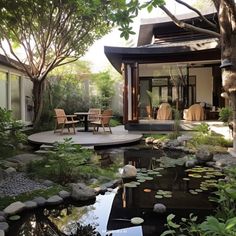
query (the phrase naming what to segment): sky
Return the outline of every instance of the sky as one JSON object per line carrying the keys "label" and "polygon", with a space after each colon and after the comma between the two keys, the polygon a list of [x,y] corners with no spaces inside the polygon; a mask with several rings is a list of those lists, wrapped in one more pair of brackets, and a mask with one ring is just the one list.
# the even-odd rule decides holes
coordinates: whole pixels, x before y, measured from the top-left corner
{"label": "sky", "polygon": [[[125,47],[129,43],[124,40],[126,39],[120,38],[120,33],[118,29],[113,29],[110,33],[106,35],[102,38],[101,39],[96,41],[89,49],[85,56],[80,59],[88,61],[91,63],[91,70],[96,73],[97,72],[102,71],[107,69],[110,64],[106,57],[104,53],[104,46],[112,46]],[[130,38],[135,43],[134,47],[137,44],[138,32],[141,19],[145,18],[149,18],[160,17],[166,16],[164,12],[158,8],[153,10],[150,14],[146,9],[141,11],[139,15],[135,20],[134,24],[133,25],[133,29],[136,34]],[[168,0],[167,2],[167,6],[170,11],[176,15],[181,14],[187,13],[189,10],[185,7],[178,4],[173,0]],[[201,4],[205,4],[208,0],[188,0],[187,2],[188,4],[192,4],[197,1],[203,3]]]}

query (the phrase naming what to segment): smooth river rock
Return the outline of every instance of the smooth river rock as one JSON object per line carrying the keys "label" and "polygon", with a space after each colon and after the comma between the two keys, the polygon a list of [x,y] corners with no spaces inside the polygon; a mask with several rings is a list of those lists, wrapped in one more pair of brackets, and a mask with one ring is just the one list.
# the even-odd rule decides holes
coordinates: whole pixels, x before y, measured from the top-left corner
{"label": "smooth river rock", "polygon": [[46,203],[49,205],[57,205],[63,202],[63,200],[60,196],[56,195],[52,196],[51,197],[47,199]]}
{"label": "smooth river rock", "polygon": [[19,201],[15,202],[9,205],[9,206],[4,209],[4,213],[6,213],[8,215],[13,215],[18,213],[22,211],[26,208],[25,204]]}
{"label": "smooth river rock", "polygon": [[9,229],[9,224],[6,222],[0,222],[0,230],[5,231],[3,232],[7,232]]}
{"label": "smooth river rock", "polygon": [[135,166],[131,165],[125,165],[123,168],[122,178],[126,178],[135,177],[137,174],[137,170]]}

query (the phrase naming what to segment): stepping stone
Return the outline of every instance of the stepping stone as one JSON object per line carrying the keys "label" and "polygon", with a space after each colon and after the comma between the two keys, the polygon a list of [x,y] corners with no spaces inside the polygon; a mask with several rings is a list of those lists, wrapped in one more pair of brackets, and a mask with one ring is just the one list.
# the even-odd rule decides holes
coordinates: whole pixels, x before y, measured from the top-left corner
{"label": "stepping stone", "polygon": [[36,202],[38,206],[44,206],[46,202],[46,199],[43,197],[37,197],[32,200],[32,201]]}
{"label": "stepping stone", "polygon": [[31,209],[36,208],[38,204],[34,201],[27,201],[23,203],[26,205],[26,209]]}
{"label": "stepping stone", "polygon": [[5,231],[4,230],[0,230],[0,236],[5,236]]}
{"label": "stepping stone", "polygon": [[[9,230],[9,226],[7,222],[0,222],[0,231],[3,231],[4,233],[8,231]],[[4,234],[3,233],[3,235],[4,235]]]}
{"label": "stepping stone", "polygon": [[63,190],[59,192],[58,195],[62,198],[64,199],[70,197],[71,195],[71,193],[67,191]]}
{"label": "stepping stone", "polygon": [[53,196],[47,199],[47,204],[50,205],[57,205],[63,202],[63,200],[60,196],[56,195]]}
{"label": "stepping stone", "polygon": [[15,202],[11,204],[7,207],[4,210],[4,212],[8,215],[14,215],[24,210],[26,206],[25,205],[25,204],[19,201],[18,201],[16,202]]}

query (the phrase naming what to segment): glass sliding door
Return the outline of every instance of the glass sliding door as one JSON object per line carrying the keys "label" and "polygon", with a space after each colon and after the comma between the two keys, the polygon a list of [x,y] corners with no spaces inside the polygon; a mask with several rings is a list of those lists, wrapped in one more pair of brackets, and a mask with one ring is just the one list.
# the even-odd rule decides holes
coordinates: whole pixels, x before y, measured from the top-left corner
{"label": "glass sliding door", "polygon": [[7,108],[7,73],[5,72],[0,71],[0,107],[3,108]]}
{"label": "glass sliding door", "polygon": [[20,91],[20,76],[15,75],[11,75],[10,77],[11,89],[11,107],[13,118],[19,120],[21,119],[21,108]]}

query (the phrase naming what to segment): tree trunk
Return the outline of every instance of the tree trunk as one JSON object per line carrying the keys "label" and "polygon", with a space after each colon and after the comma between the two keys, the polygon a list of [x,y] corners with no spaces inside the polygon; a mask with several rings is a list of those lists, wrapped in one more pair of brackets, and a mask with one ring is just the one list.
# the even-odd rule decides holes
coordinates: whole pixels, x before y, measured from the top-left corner
{"label": "tree trunk", "polygon": [[41,116],[43,107],[43,103],[44,87],[45,82],[44,79],[40,79],[42,80],[33,80],[33,96],[34,108],[34,112],[33,127],[35,128],[39,123]]}

